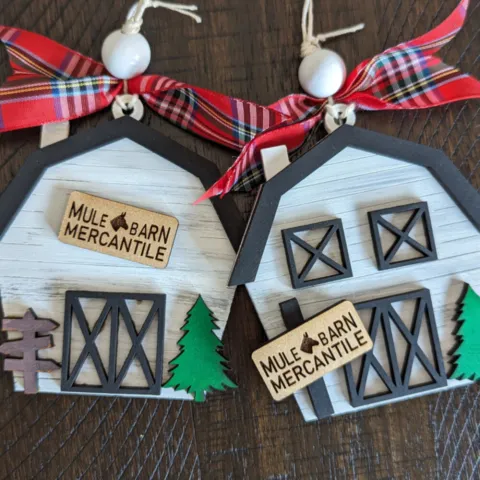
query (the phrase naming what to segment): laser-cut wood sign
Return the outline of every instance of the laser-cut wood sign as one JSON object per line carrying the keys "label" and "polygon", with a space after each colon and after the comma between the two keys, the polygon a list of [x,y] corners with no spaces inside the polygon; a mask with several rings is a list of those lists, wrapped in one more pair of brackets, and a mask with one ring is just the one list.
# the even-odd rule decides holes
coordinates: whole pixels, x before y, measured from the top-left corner
{"label": "laser-cut wood sign", "polygon": [[[342,366],[370,350],[373,344],[365,328],[352,303],[348,301],[343,301],[330,309],[316,316],[303,324],[272,341],[252,354],[252,358],[273,398],[278,401],[283,399],[300,389],[309,385],[330,371]],[[308,343],[310,347],[301,349],[307,337],[311,339]],[[312,353],[308,353],[304,350],[309,351],[311,346]],[[315,345],[312,340],[320,344]]]}
{"label": "laser-cut wood sign", "polygon": [[136,262],[158,268],[165,268],[168,263],[178,227],[178,220],[173,217],[97,197],[79,192],[72,192],[69,199],[58,237],[62,242],[72,245]]}

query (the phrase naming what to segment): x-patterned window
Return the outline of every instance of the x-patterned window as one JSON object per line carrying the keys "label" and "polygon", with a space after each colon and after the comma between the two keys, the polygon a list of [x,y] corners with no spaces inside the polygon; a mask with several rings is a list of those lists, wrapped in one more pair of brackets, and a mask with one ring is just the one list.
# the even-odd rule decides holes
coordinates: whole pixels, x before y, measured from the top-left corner
{"label": "x-patterned window", "polygon": [[158,395],[161,391],[165,313],[165,294],[133,294],[66,291],[61,391],[89,393],[128,394],[145,394]]}
{"label": "x-patterned window", "polygon": [[344,367],[352,407],[358,407],[394,399],[446,386],[447,380],[434,313],[429,290],[423,289],[407,293],[355,304],[356,309],[369,330],[369,334],[374,344],[373,349]]}
{"label": "x-patterned window", "polygon": [[368,212],[368,214],[378,268],[382,270],[436,260],[437,256],[429,211],[426,201]]}
{"label": "x-patterned window", "polygon": [[313,286],[336,280],[352,277],[352,271],[342,223],[340,219],[333,219],[328,221],[282,230],[282,234],[292,286],[295,289]]}

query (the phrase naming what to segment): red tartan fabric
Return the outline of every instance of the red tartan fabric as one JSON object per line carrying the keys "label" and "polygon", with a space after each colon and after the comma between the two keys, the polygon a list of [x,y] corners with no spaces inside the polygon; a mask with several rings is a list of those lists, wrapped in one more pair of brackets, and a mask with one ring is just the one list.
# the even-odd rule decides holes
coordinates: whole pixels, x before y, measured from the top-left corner
{"label": "red tartan fabric", "polygon": [[[102,64],[40,35],[19,29],[0,26],[0,40],[6,47],[13,73],[0,89],[0,132],[74,119],[107,108],[123,90],[123,82],[109,75]],[[173,80],[167,77],[156,75],[143,75],[128,81],[128,93],[141,95],[150,107],[164,117],[183,128],[215,142],[240,151],[255,135],[286,118],[283,114],[273,109]]]}
{"label": "red tartan fabric", "polygon": [[[453,39],[463,25],[470,0],[462,0],[449,17],[437,27],[418,38],[402,43],[360,63],[350,74],[341,90],[334,97],[335,103],[355,103],[358,110],[396,110],[428,108],[456,101],[480,97],[480,82],[474,78],[462,73],[456,68],[444,64],[440,58],[433,56],[439,49]],[[213,185],[198,201],[201,201],[212,196],[223,195],[232,190],[245,190],[255,187],[264,180],[259,153],[262,148],[285,143],[289,150],[297,149],[304,141],[308,132],[322,120],[326,99],[321,99],[302,94],[293,94],[281,99],[269,107],[281,112],[291,118],[259,134],[245,146],[235,162],[220,180]]]}

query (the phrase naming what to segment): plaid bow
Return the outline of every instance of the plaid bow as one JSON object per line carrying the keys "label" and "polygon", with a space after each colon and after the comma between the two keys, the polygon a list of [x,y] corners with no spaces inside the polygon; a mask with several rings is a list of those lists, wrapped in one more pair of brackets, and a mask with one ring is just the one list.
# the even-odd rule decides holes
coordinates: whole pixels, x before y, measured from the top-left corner
{"label": "plaid bow", "polygon": [[[112,77],[102,64],[43,36],[20,29],[0,26],[0,40],[6,47],[13,72],[0,89],[0,132],[42,125],[48,123],[65,121],[88,115],[108,107],[124,89],[123,81]],[[287,119],[280,111],[173,80],[167,77],[158,75],[142,75],[127,81],[127,93],[140,95],[153,110],[175,124],[191,132],[228,147],[239,151],[260,132]]]}
{"label": "plaid bow", "polygon": [[[456,101],[480,97],[480,82],[455,68],[444,64],[442,60],[434,55],[439,49],[454,38],[463,25],[470,0],[463,0],[446,20],[434,29],[417,38],[388,49],[368,60],[363,61],[351,72],[342,88],[333,98],[336,103],[354,103],[357,109],[366,110],[390,110],[423,109]],[[245,146],[237,159],[221,179],[214,184],[198,201],[217,195],[224,195],[230,191],[249,191],[264,181],[263,169],[259,153],[261,149],[285,143],[290,151],[301,146],[310,130],[322,121],[327,100],[312,97],[302,94],[293,94],[281,99],[269,107],[288,117],[288,119],[273,126],[258,135]]]}

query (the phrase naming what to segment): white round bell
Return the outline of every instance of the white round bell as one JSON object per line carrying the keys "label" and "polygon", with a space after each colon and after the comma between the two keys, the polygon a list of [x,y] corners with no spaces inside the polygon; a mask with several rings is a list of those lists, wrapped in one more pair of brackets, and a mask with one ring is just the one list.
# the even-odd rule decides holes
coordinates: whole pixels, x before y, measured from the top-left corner
{"label": "white round bell", "polygon": [[338,92],[345,82],[346,76],[346,67],[342,58],[335,52],[329,49],[317,48],[314,52],[304,58],[301,62],[298,72],[299,81],[303,89],[310,95],[320,98],[328,98]]}
{"label": "white round bell", "polygon": [[337,129],[344,124],[350,125],[354,126],[356,121],[355,108],[355,104],[351,104],[347,105],[342,103],[338,103],[340,104],[327,105],[325,114],[324,119],[324,125],[327,133],[331,133]]}
{"label": "white round bell", "polygon": [[102,61],[109,72],[115,77],[124,80],[128,80],[144,73],[150,64],[151,56],[151,50],[148,42],[143,35],[139,33],[129,34],[124,33],[120,30],[116,30],[107,36],[103,44],[101,53]]}
{"label": "white round bell", "polygon": [[138,95],[122,94],[124,95],[117,95],[112,105],[112,109],[113,117],[117,119],[127,115],[138,121],[142,120],[144,113],[144,107],[141,101],[138,97]]}

